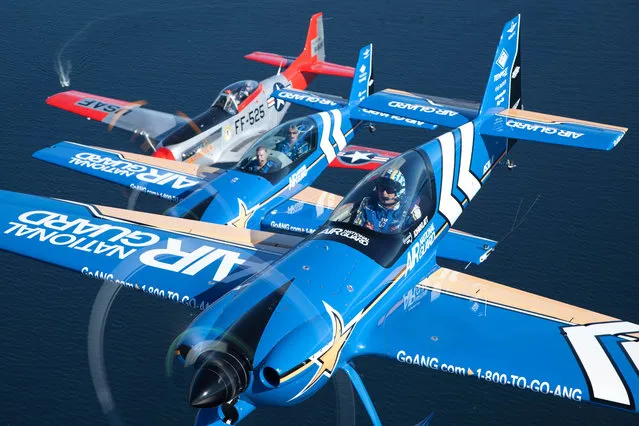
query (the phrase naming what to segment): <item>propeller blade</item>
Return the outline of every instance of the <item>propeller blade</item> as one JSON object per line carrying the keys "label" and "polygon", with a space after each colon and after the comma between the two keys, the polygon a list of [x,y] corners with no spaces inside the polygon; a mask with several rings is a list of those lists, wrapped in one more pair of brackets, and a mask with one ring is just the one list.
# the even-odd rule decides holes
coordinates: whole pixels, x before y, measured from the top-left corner
{"label": "propeller blade", "polygon": [[[122,108],[115,114],[108,127],[108,131],[110,132],[113,128],[121,116],[127,112],[131,110],[131,108]],[[138,105],[136,108],[142,106],[146,105],[148,102],[144,100],[138,100],[131,103]]]}

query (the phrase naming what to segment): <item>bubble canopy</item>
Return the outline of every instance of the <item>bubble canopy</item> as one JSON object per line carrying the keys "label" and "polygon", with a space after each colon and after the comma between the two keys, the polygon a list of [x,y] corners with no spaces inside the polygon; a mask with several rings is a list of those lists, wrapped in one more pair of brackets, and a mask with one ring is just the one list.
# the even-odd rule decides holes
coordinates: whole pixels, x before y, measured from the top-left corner
{"label": "bubble canopy", "polygon": [[[426,166],[425,157],[416,151],[409,151],[370,173],[350,192],[346,196],[328,220],[338,223],[346,223],[384,233],[395,234],[402,233],[428,217],[434,209],[433,182],[432,168]],[[378,223],[370,223],[376,220],[381,221],[386,217],[388,221],[396,222],[391,226],[382,226]],[[366,208],[370,213],[362,218],[361,212]],[[391,199],[392,203],[387,200]]]}
{"label": "bubble canopy", "polygon": [[311,237],[315,239],[336,241],[349,246],[361,252],[385,268],[392,266],[421,233],[433,232],[430,225],[436,208],[436,183],[431,162],[426,153],[420,150],[411,150],[394,159],[365,176],[344,198],[334,211],[327,222]]}
{"label": "bubble canopy", "polygon": [[[315,121],[307,117],[302,117],[281,124],[265,134],[254,142],[252,146],[248,148],[241,160],[237,164],[236,169],[249,173],[262,175],[272,182],[278,181],[290,171],[295,168],[314,151],[317,145],[318,131]],[[269,167],[260,169],[260,165],[258,161],[258,151],[265,149],[267,154],[266,161],[270,162]]]}
{"label": "bubble canopy", "polygon": [[217,107],[232,115],[237,114],[239,105],[255,91],[259,84],[257,81],[251,80],[243,80],[231,84],[222,89],[218,96],[211,106],[212,109]]}

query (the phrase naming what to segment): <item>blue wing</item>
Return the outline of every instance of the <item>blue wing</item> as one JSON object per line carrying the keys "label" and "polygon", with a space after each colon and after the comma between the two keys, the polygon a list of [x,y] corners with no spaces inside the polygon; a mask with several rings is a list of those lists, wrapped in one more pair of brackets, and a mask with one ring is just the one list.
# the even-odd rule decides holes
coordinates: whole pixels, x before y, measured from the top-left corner
{"label": "blue wing", "polygon": [[65,141],[35,152],[32,157],[87,174],[134,189],[177,202],[182,200],[190,193],[208,183],[210,179],[219,173],[218,169],[178,162],[102,148],[88,146]]}
{"label": "blue wing", "polygon": [[203,308],[284,254],[299,239],[262,232],[246,230],[170,217],[46,198],[0,190],[0,249],[30,257],[67,268],[94,278],[105,279],[175,301]]}
{"label": "blue wing", "polygon": [[576,401],[587,401],[637,412],[637,400],[639,396],[639,325],[627,322],[443,268],[441,268],[393,302],[382,321],[374,325],[378,337],[383,334],[384,338],[371,339],[376,347],[370,349],[372,353],[393,358],[400,362],[465,376],[470,380],[483,380],[508,386],[561,397]]}

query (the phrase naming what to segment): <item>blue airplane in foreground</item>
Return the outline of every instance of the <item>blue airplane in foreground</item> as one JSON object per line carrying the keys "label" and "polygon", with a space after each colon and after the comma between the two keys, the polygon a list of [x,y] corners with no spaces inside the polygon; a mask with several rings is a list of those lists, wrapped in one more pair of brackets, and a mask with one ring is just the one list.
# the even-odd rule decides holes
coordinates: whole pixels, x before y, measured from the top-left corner
{"label": "blue airplane in foreground", "polygon": [[[478,116],[458,128],[401,155],[371,172],[343,199],[323,226],[303,240],[297,237],[0,191],[1,248],[198,307],[211,303],[175,341],[173,353],[195,372],[189,390],[189,403],[198,409],[196,425],[237,424],[258,407],[294,405],[314,395],[339,368],[349,376],[374,424],[382,424],[373,403],[352,362],[359,356],[380,356],[410,364],[551,395],[637,412],[639,393],[639,325],[607,316],[441,267],[435,261],[449,230],[517,139],[607,150],[618,143],[628,129],[529,112],[521,110],[520,16],[505,24]],[[407,93],[401,102],[388,91],[367,107],[371,114],[391,114],[395,108],[421,115],[433,99]],[[458,251],[474,249],[460,245]]]}

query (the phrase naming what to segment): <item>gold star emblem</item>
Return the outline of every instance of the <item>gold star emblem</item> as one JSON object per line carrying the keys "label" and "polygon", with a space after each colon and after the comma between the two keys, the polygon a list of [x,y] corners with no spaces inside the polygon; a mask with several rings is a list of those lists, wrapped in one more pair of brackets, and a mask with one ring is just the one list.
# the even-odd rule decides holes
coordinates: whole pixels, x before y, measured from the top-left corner
{"label": "gold star emblem", "polygon": [[248,221],[253,215],[254,211],[248,211],[246,206],[244,202],[240,199],[238,199],[239,215],[234,219],[228,222],[228,224],[239,228],[245,228]]}
{"label": "gold star emblem", "polygon": [[325,308],[326,308],[332,321],[333,331],[331,342],[323,348],[310,359],[319,367],[311,380],[293,399],[304,393],[318,381],[322,375],[330,378],[339,360],[341,352],[352,332],[357,321],[352,321],[350,325],[344,330],[344,322],[341,314],[324,301]]}
{"label": "gold star emblem", "polygon": [[374,308],[377,304],[405,275],[407,267],[403,267],[386,287],[363,309],[356,314],[347,325],[344,325],[344,321],[340,313],[323,300],[323,303],[331,319],[333,330],[331,341],[312,356],[285,373],[281,377],[280,383],[283,383],[296,377],[313,365],[318,365],[318,369],[309,382],[300,392],[289,400],[290,401],[295,399],[304,393],[310,388],[317,383],[322,376],[330,377],[334,371],[339,361],[341,353],[346,343],[350,337],[355,327],[364,316]]}

